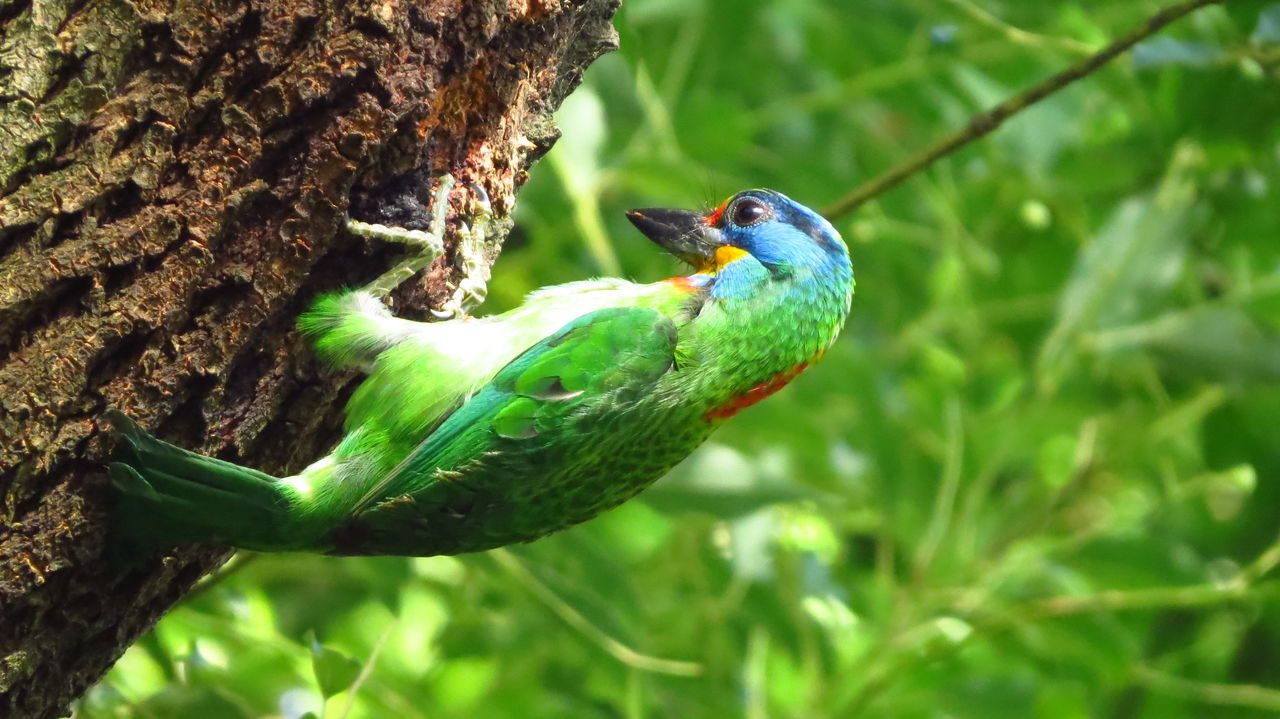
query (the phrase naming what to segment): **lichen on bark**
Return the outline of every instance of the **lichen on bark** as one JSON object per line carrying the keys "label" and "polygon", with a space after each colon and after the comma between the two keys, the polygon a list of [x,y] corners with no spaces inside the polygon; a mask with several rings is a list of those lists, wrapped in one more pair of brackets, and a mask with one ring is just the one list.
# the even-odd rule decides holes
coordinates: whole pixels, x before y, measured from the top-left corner
{"label": "lichen on bark", "polygon": [[[322,454],[338,433],[342,401],[354,378],[320,371],[291,328],[295,317],[316,292],[367,281],[384,269],[394,251],[340,232],[344,215],[411,225],[423,222],[426,178],[443,171],[484,187],[504,214],[530,166],[555,140],[549,117],[589,63],[616,43],[610,20],[619,0],[364,0],[15,0],[0,3],[0,716],[56,717],[201,576],[224,557],[218,550],[191,550],[124,571],[98,562],[106,499],[102,411],[116,406],[173,443],[283,474]],[[459,277],[450,253],[395,296],[401,310],[410,313],[443,301]]]}

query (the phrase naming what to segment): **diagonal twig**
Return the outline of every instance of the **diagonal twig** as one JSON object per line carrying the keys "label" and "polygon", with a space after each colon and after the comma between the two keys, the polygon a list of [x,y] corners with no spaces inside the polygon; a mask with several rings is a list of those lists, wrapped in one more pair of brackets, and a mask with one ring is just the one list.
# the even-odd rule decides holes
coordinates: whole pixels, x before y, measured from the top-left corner
{"label": "diagonal twig", "polygon": [[822,213],[829,221],[840,218],[929,166],[937,160],[990,133],[1002,125],[1006,120],[1076,81],[1092,73],[1143,40],[1175,21],[1204,6],[1223,3],[1228,0],[1184,0],[1161,10],[1101,50],[1067,69],[986,111],[972,117],[966,125],[876,177],[855,188],[823,209]]}
{"label": "diagonal twig", "polygon": [[700,676],[704,670],[702,664],[650,656],[639,652],[606,633],[559,596],[523,565],[517,556],[508,550],[501,548],[489,551],[488,556],[523,584],[540,599],[562,620],[577,630],[620,662],[636,670],[686,677]]}

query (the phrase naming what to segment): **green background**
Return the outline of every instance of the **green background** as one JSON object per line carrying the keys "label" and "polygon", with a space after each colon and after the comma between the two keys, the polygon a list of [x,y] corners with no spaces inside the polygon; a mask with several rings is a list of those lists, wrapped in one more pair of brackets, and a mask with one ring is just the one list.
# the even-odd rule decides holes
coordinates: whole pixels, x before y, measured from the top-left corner
{"label": "green background", "polygon": [[[428,718],[798,717],[1148,718],[1277,716],[1280,700],[1280,461],[1280,3],[1238,0],[1200,12],[836,224],[850,244],[858,286],[847,328],[823,361],[774,398],[741,414],[646,495],[593,522],[531,545],[461,558],[336,559],[261,555],[191,597],[139,643],[78,707],[78,717],[417,717]],[[488,309],[508,309],[533,287],[605,274],[654,281],[680,270],[627,224],[621,211],[632,206],[713,206],[740,188],[768,186],[818,208],[1013,93],[1072,63],[1158,10],[1160,2],[967,0],[627,0],[617,20],[623,50],[599,61],[559,115],[566,135],[521,192],[517,227],[496,267]]]}

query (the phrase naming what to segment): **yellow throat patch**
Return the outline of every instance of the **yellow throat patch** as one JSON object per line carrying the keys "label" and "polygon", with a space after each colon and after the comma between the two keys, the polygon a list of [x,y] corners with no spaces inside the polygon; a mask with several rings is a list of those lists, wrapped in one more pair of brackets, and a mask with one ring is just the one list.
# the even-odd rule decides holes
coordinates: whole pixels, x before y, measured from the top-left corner
{"label": "yellow throat patch", "polygon": [[748,255],[746,251],[736,247],[730,246],[722,246],[716,249],[713,257],[708,259],[703,265],[698,268],[699,272],[705,273],[714,274],[732,262]]}

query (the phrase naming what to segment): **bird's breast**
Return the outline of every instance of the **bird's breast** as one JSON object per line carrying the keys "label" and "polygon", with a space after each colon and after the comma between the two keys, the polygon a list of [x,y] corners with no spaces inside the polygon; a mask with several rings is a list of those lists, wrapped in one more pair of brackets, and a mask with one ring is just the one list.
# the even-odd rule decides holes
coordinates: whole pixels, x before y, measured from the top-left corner
{"label": "bird's breast", "polygon": [[808,368],[810,362],[802,362],[770,379],[755,385],[745,392],[732,396],[728,400],[704,414],[704,418],[710,421],[723,421],[733,416],[742,410],[755,404],[770,396],[783,388],[792,380]]}

